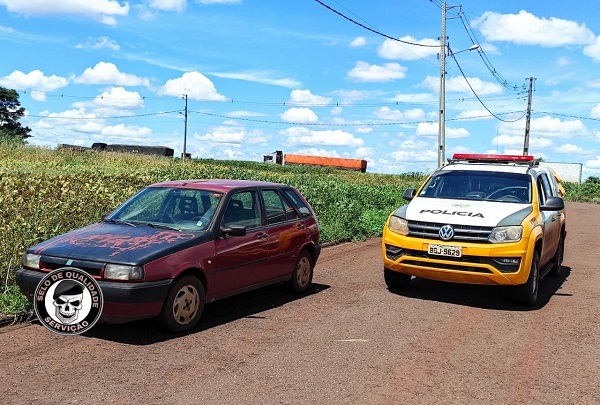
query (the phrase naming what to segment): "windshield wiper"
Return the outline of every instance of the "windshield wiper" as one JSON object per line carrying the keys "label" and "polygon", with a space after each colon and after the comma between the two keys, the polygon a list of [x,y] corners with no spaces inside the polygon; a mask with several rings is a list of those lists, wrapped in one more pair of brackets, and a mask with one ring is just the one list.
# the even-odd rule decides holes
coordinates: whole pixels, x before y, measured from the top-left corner
{"label": "windshield wiper", "polygon": [[109,222],[115,224],[124,224],[132,227],[136,227],[136,225],[134,223],[122,220],[112,219],[107,219],[103,222]]}
{"label": "windshield wiper", "polygon": [[154,228],[167,229],[181,232],[181,230],[182,229],[178,228],[164,224],[156,223],[146,223],[146,225]]}

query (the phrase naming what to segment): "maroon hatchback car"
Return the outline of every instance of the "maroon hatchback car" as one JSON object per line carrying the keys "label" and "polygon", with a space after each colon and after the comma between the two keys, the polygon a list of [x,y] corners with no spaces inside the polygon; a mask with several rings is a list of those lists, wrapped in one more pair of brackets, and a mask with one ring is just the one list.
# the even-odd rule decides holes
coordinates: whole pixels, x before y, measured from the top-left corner
{"label": "maroon hatchback car", "polygon": [[176,333],[192,329],[200,319],[205,303],[285,280],[295,292],[304,293],[310,288],[315,264],[321,251],[318,223],[313,209],[302,195],[291,186],[266,182],[215,179],[170,181],[154,184],[142,190],[99,222],[45,241],[27,250],[23,256],[22,267],[16,274],[16,281],[22,291],[31,298],[39,282],[48,272],[66,266],[78,268],[92,275],[99,283],[105,301],[100,320],[109,323],[122,323],[139,319],[157,317],[165,327]]}

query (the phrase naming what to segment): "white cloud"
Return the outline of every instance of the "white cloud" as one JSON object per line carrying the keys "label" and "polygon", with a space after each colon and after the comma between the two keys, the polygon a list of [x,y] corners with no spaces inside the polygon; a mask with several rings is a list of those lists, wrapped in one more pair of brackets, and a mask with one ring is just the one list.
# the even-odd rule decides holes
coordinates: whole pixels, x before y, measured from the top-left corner
{"label": "white cloud", "polygon": [[45,76],[43,72],[39,70],[34,70],[26,74],[20,71],[15,70],[11,74],[0,79],[0,85],[9,88],[20,90],[34,90],[40,92],[51,92],[68,85],[68,79],[55,75],[49,76]]}
{"label": "white cloud", "polygon": [[249,131],[244,127],[236,125],[222,125],[220,126],[214,127],[208,132],[203,135],[194,134],[194,139],[219,146],[227,145],[230,147],[239,148],[247,143],[251,143],[254,145],[265,145],[267,140],[259,130]]}
{"label": "white cloud", "polygon": [[472,120],[470,121],[476,120],[480,120],[489,119],[493,118],[491,114],[486,110],[484,109],[480,109],[482,110],[468,110],[460,112],[455,118],[457,119]]}
{"label": "white cloud", "polygon": [[111,49],[116,51],[120,50],[119,44],[115,41],[106,36],[102,36],[97,38],[88,37],[86,43],[81,43],[76,45],[76,48],[81,49]]}
{"label": "white cloud", "polygon": [[183,74],[180,78],[172,79],[168,80],[163,87],[159,89],[158,93],[161,94],[181,97],[186,93],[190,99],[202,100],[221,101],[227,100],[224,96],[218,93],[211,80],[199,72],[188,72]]}
{"label": "white cloud", "polygon": [[114,111],[120,111],[128,109],[144,108],[144,101],[138,92],[125,90],[123,87],[112,87],[103,92],[99,95],[91,102],[78,102],[73,104],[74,107],[81,107],[106,109]]}
{"label": "white cloud", "polygon": [[394,60],[404,60],[409,61],[424,58],[435,55],[439,52],[440,46],[440,42],[437,40],[425,38],[425,39],[418,40],[410,36],[406,36],[399,39],[406,41],[430,46],[419,46],[404,44],[394,40],[387,39],[382,43],[378,49],[378,55],[384,58]]}
{"label": "white cloud", "polygon": [[592,43],[595,37],[592,31],[583,24],[579,24],[573,21],[566,20],[553,17],[549,18],[540,18],[522,9],[518,14],[502,14],[494,12],[486,12],[479,18],[472,22],[473,26],[481,31],[488,41],[505,41],[525,45],[537,45],[545,47],[557,47],[567,45],[587,45]]}
{"label": "white cloud", "polygon": [[357,148],[354,154],[355,157],[359,159],[364,159],[369,157],[373,155],[374,153],[374,148],[370,147],[360,147],[358,148]]}
{"label": "white cloud", "polygon": [[141,140],[147,140],[152,133],[151,129],[147,127],[143,127],[127,125],[123,124],[119,124],[112,126],[107,126],[103,127],[101,131],[101,135],[109,137],[123,137],[128,139]]}
{"label": "white cloud", "polygon": [[388,107],[382,107],[373,113],[375,117],[381,119],[394,121],[409,120],[416,121],[425,118],[425,114],[424,110],[420,109],[410,109],[405,111],[397,110],[393,110]]}
{"label": "white cloud", "polygon": [[407,68],[395,63],[387,63],[383,65],[372,65],[363,61],[358,61],[353,69],[348,73],[348,77],[353,79],[358,82],[386,82],[405,78]]}
{"label": "white cloud", "polygon": [[563,144],[555,149],[556,151],[557,152],[567,154],[586,154],[586,151],[581,147],[577,145],[569,144]]}
{"label": "white cloud", "polygon": [[[437,137],[439,133],[439,123],[428,123],[422,122],[417,125],[416,133],[417,136],[433,137],[433,136]],[[470,136],[469,132],[464,128],[450,128],[446,126],[445,131],[445,137],[451,139],[461,138],[465,138]]]}
{"label": "white cloud", "polygon": [[[447,93],[468,93],[472,94],[469,83],[473,89],[479,96],[496,95],[503,94],[503,88],[499,84],[485,81],[478,78],[468,77],[468,84],[463,76],[458,76],[456,77],[446,78],[445,88]],[[429,76],[419,85],[434,92],[439,93],[440,83],[440,77]]]}
{"label": "white cloud", "polygon": [[180,12],[186,9],[187,4],[186,0],[148,0],[148,7],[158,10],[165,11],[173,11]]}
{"label": "white cloud", "polygon": [[299,87],[302,84],[296,80],[288,78],[275,78],[278,74],[270,72],[242,72],[234,73],[212,72],[210,74],[216,77],[253,82],[289,88]]}
{"label": "white cloud", "polygon": [[590,57],[596,62],[600,62],[600,36],[598,36],[593,43],[585,47],[584,48],[584,54]]}
{"label": "white cloud", "polygon": [[591,110],[590,115],[591,118],[600,119],[600,104],[598,104]]}
{"label": "white cloud", "polygon": [[290,108],[280,115],[281,119],[287,122],[298,123],[313,123],[318,122],[318,116],[311,109],[302,107],[303,108]]}
{"label": "white cloud", "polygon": [[131,74],[121,73],[115,64],[106,62],[99,62],[92,68],[86,68],[82,75],[74,78],[73,80],[75,83],[86,84],[104,84],[124,86],[144,86],[148,87],[150,83],[149,79],[144,77],[139,77]]}
{"label": "white cloud", "polygon": [[408,94],[397,94],[391,101],[395,102],[412,103],[427,103],[432,102],[437,100],[432,94],[428,93],[418,93]]}
{"label": "white cloud", "polygon": [[595,169],[600,169],[600,156],[597,156],[597,158],[593,160],[587,160],[585,166],[587,166],[588,168]]}
{"label": "white cloud", "polygon": [[437,152],[432,148],[430,143],[419,139],[409,138],[398,144],[395,143],[391,145],[394,150],[391,155],[394,160],[398,162],[420,162],[437,161]]}
{"label": "white cloud", "polygon": [[343,111],[342,107],[338,106],[331,108],[330,114],[334,115],[338,115],[342,113]]}
{"label": "white cloud", "polygon": [[0,4],[4,4],[10,12],[24,15],[30,17],[36,17],[50,15],[73,15],[95,20],[108,25],[116,25],[116,16],[127,16],[130,8],[128,2],[123,2],[112,0],[96,0],[92,1],[70,0],[0,0]]}
{"label": "white cloud", "polygon": [[45,92],[35,91],[31,91],[30,94],[31,98],[36,101],[43,102],[47,100],[47,97]]}
{"label": "white cloud", "polygon": [[356,48],[364,46],[367,43],[365,38],[361,36],[360,36],[356,38],[350,43],[350,47]]}
{"label": "white cloud", "polygon": [[287,136],[288,143],[292,145],[306,145],[311,146],[315,145],[332,146],[343,146],[358,147],[363,146],[364,142],[361,138],[356,138],[353,134],[340,130],[313,130],[302,127],[293,127],[279,132],[283,135]]}
{"label": "white cloud", "polygon": [[299,105],[318,106],[328,105],[332,102],[332,98],[312,94],[310,90],[306,90],[294,89],[291,93],[288,103],[293,104]]}
{"label": "white cloud", "polygon": [[[558,118],[554,118],[547,116],[538,118],[532,119],[530,123],[530,139],[534,137],[547,137],[570,138],[574,136],[582,136],[590,132],[580,120],[572,120],[562,121]],[[499,125],[499,132],[507,134],[524,136],[525,124],[522,120],[514,122],[501,122]]]}
{"label": "white cloud", "polygon": [[[516,150],[519,148],[523,148],[524,144],[524,133],[521,135],[511,135],[503,134],[492,138],[492,144],[509,148],[513,148]],[[546,138],[534,137],[530,136],[529,143],[529,147],[544,148],[548,148],[554,145],[553,144],[552,140]]]}

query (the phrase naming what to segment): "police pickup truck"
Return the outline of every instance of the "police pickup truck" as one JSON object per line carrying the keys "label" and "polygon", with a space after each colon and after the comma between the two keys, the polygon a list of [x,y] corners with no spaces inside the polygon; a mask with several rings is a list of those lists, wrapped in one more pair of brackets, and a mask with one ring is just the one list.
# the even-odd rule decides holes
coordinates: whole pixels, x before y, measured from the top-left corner
{"label": "police pickup truck", "polygon": [[402,197],[410,202],[391,213],[383,229],[382,247],[385,282],[390,289],[407,288],[413,276],[430,279],[459,283],[513,286],[514,300],[528,306],[536,305],[540,279],[547,274],[555,276],[560,275],[566,235],[564,201],[559,195],[555,178],[546,171],[538,169],[533,156],[455,154],[449,162],[432,173],[419,189],[406,189]]}

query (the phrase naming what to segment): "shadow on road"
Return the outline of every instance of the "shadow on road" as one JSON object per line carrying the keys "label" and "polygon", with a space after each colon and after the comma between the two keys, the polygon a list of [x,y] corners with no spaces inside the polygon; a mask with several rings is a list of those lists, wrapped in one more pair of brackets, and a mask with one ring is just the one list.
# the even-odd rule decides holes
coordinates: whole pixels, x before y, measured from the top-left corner
{"label": "shadow on road", "polygon": [[474,285],[451,283],[417,278],[413,278],[408,289],[402,290],[392,289],[388,290],[397,295],[417,299],[442,302],[485,309],[515,311],[532,311],[542,308],[555,296],[570,296],[559,291],[571,272],[571,267],[562,266],[561,276],[557,277],[545,276],[540,282],[537,303],[533,308],[514,303],[511,299],[512,287],[500,286]]}
{"label": "shadow on road", "polygon": [[264,318],[260,313],[269,310],[323,291],[330,287],[326,285],[313,283],[311,288],[306,294],[297,294],[290,292],[283,286],[279,284],[269,286],[208,304],[204,307],[204,312],[197,327],[186,333],[175,334],[165,331],[159,327],[154,320],[145,320],[124,324],[113,325],[105,324],[98,324],[84,334],[84,336],[133,345],[148,345],[199,332],[243,318],[253,318],[257,319]]}

